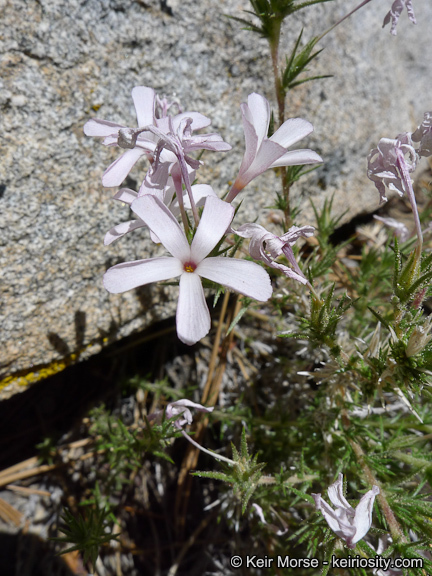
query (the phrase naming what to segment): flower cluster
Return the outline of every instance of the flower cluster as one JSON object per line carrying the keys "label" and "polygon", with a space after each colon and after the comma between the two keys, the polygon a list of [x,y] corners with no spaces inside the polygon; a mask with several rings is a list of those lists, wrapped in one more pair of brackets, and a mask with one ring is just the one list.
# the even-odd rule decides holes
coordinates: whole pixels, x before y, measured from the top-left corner
{"label": "flower cluster", "polygon": [[[129,205],[138,218],[120,224],[108,231],[103,242],[107,245],[138,228],[147,227],[154,242],[160,243],[171,255],[118,264],[107,271],[104,277],[104,286],[110,293],[121,293],[145,284],[179,278],[179,293],[176,320],[178,338],[190,346],[205,336],[210,329],[210,317],[201,280],[205,279],[259,301],[266,302],[272,294],[270,277],[263,267],[253,262],[223,255],[219,247],[227,236],[234,233],[251,239],[250,252],[252,257],[282,271],[285,275],[307,285],[307,281],[294,257],[292,247],[298,238],[313,235],[313,227],[292,228],[280,238],[255,224],[244,224],[235,232],[231,227],[235,211],[231,202],[246,185],[269,168],[321,162],[320,156],[311,150],[286,150],[314,129],[309,122],[300,118],[287,120],[269,139],[267,135],[270,119],[269,101],[257,94],[249,95],[247,104],[242,105],[243,123],[245,135],[245,151],[238,175],[225,201],[219,198],[209,184],[193,184],[201,162],[192,155],[199,150],[227,151],[232,148],[217,133],[195,134],[210,125],[210,120],[198,112],[180,112],[174,116],[168,114],[172,104],[156,95],[152,88],[136,87],[131,91],[137,118],[137,129],[100,119],[89,120],[84,127],[85,135],[103,138],[104,145],[125,150],[104,172],[102,182],[105,187],[120,186],[136,163],[144,156],[150,164],[138,190],[121,188],[113,198]],[[274,261],[283,253],[289,261],[289,267]],[[193,226],[191,231],[191,219],[187,212],[192,212]],[[183,229],[177,221],[181,218]]]}

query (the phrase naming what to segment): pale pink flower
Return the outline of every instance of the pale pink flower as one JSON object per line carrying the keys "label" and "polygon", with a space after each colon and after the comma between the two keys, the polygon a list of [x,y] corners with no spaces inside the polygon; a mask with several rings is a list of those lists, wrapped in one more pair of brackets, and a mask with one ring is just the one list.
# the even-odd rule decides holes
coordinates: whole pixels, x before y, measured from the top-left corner
{"label": "pale pink flower", "polygon": [[269,138],[267,137],[270,119],[270,106],[267,100],[259,94],[253,93],[248,96],[248,102],[241,104],[242,117],[245,137],[245,152],[239,173],[227,197],[226,201],[231,202],[244,187],[252,180],[270,168],[286,166],[321,163],[322,159],[318,154],[308,149],[288,151],[287,149],[313,131],[313,126],[306,120],[299,118],[289,119]]}
{"label": "pale pink flower", "polygon": [[385,191],[385,187],[397,192],[401,196],[406,194],[411,205],[415,222],[416,229],[420,244],[422,243],[422,234],[419,216],[410,173],[414,172],[418,160],[418,156],[412,144],[411,133],[402,133],[395,139],[382,138],[379,142],[377,148],[373,149],[368,156],[368,166],[367,175],[369,179],[373,181],[380,195],[380,203],[387,201]]}
{"label": "pale pink flower", "polygon": [[177,401],[172,402],[167,405],[165,413],[167,419],[170,419],[177,415],[178,417],[174,422],[175,427],[182,430],[185,425],[190,425],[193,420],[192,414],[189,408],[194,408],[200,412],[204,412],[209,413],[213,411],[215,407],[206,407],[200,404],[191,401],[186,399],[182,399]]}
{"label": "pale pink flower", "polygon": [[355,548],[355,544],[365,536],[371,527],[373,506],[376,495],[380,492],[378,486],[373,486],[371,490],[364,494],[359,503],[355,509],[348,503],[343,493],[343,475],[339,474],[338,480],[328,488],[328,495],[335,508],[334,510],[321,496],[321,494],[312,494],[316,505],[317,510],[321,511],[329,526],[335,534],[345,541],[350,548]]}
{"label": "pale pink flower", "polygon": [[[84,127],[84,133],[88,136],[104,138],[103,144],[107,146],[118,146],[127,150],[108,167],[102,178],[103,185],[107,187],[119,186],[139,159],[146,154],[149,159],[153,158],[159,138],[149,131],[148,127],[156,127],[163,131],[167,123],[167,117],[157,118],[155,114],[155,91],[151,88],[139,86],[132,89],[132,95],[137,117],[138,128],[129,128],[116,123],[96,118],[88,121]],[[198,130],[207,126],[212,122],[208,118],[197,112],[185,112],[174,116],[171,120],[175,131],[186,118],[190,119],[190,130]],[[162,109],[167,113],[168,105]]]}
{"label": "pale pink flower", "polygon": [[420,145],[417,151],[420,157],[421,156],[427,157],[432,155],[432,112],[424,112],[424,119],[422,123],[412,135],[412,140],[415,142],[420,142]]}
{"label": "pale pink flower", "polygon": [[173,422],[176,429],[183,430],[184,425],[190,425],[193,421],[192,413],[189,408],[193,408],[201,412],[211,413],[214,409],[214,407],[206,407],[202,405],[186,399],[182,399],[170,403],[167,405],[165,410],[159,410],[147,416],[147,420],[161,424],[165,412],[165,419],[170,419],[176,416],[179,417]]}
{"label": "pale pink flower", "polygon": [[[306,285],[308,281],[299,267],[294,255],[292,248],[297,240],[302,237],[305,238],[312,236],[315,229],[311,226],[306,226],[300,227],[294,226],[289,229],[287,233],[279,237],[273,234],[260,225],[252,223],[248,223],[239,227],[234,233],[244,238],[250,238],[249,251],[253,259],[260,260],[272,267],[281,270],[286,276]],[[291,268],[274,261],[281,254],[285,255],[292,267]]]}
{"label": "pale pink flower", "polygon": [[154,282],[180,277],[179,292],[176,320],[178,338],[190,346],[205,336],[210,329],[210,315],[205,298],[200,276],[259,301],[267,301],[272,292],[270,278],[260,265],[248,261],[225,257],[207,257],[228,230],[234,215],[234,210],[231,205],[213,196],[207,197],[201,220],[190,246],[184,232],[173,215],[161,201],[151,194],[135,199],[131,208],[159,239],[172,256],[154,258],[120,264],[109,269],[104,276],[104,285],[109,292],[119,293]]}
{"label": "pale pink flower", "polygon": [[[369,179],[373,181],[380,194],[380,204],[386,202],[385,187],[397,192],[401,196],[408,192],[412,183],[409,173],[414,172],[416,167],[418,158],[409,133],[402,133],[395,138],[397,139],[382,138],[379,142],[377,147],[370,152],[367,158],[368,162],[368,168],[367,175]],[[404,157],[408,154],[408,160]]]}
{"label": "pale pink flower", "polygon": [[397,35],[396,29],[399,18],[402,12],[404,7],[406,7],[409,19],[413,24],[417,24],[415,17],[412,4],[412,0],[394,0],[394,1],[390,10],[386,15],[383,22],[383,28],[391,21],[391,27],[390,31],[392,35]]}
{"label": "pale pink flower", "polygon": [[192,210],[195,211],[191,186],[190,172],[197,169],[200,165],[199,161],[189,155],[197,150],[225,151],[230,150],[231,146],[225,142],[219,134],[214,133],[198,135],[192,135],[192,119],[184,118],[177,126],[170,116],[162,120],[157,127],[149,127],[150,131],[159,139],[155,152],[154,161],[147,174],[143,186],[148,189],[155,188],[163,189],[167,183],[169,175],[171,175],[178,198],[181,203],[183,195],[182,183],[184,183],[192,205]]}

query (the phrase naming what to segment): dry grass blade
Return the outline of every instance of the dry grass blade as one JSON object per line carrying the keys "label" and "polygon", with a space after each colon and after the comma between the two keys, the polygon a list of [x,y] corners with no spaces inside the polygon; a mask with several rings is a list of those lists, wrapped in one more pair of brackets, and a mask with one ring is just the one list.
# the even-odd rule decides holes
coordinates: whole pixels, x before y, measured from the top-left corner
{"label": "dry grass blade", "polygon": [[9,524],[13,524],[18,527],[21,523],[24,515],[17,510],[6,501],[0,498],[0,516],[4,522]]}
{"label": "dry grass blade", "polygon": [[25,495],[38,495],[48,497],[52,496],[51,495],[51,493],[47,491],[43,490],[25,487],[13,485],[14,484],[10,484],[6,486],[6,489]]}
{"label": "dry grass blade", "polygon": [[[217,401],[219,394],[223,376],[226,368],[227,359],[227,355],[234,337],[234,331],[231,331],[223,340],[220,352],[219,351],[219,346],[225,314],[228,306],[229,294],[227,291],[225,295],[213,348],[206,385],[202,394],[201,403],[214,406]],[[186,515],[191,489],[192,478],[188,473],[196,467],[199,454],[199,450],[192,445],[188,445],[179,475],[176,499],[176,515],[178,527],[183,531]],[[196,422],[194,440],[200,442],[208,425],[209,419],[205,417]],[[241,308],[241,304],[236,296],[235,304],[226,322],[227,328],[239,312]],[[219,352],[219,362],[216,369],[216,362]]]}

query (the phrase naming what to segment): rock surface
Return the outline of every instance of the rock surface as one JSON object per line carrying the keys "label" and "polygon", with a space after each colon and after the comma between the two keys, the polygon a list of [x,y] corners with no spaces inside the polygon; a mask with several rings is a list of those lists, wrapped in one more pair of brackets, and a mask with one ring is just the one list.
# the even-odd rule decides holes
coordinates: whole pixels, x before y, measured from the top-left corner
{"label": "rock surface", "polygon": [[[95,116],[131,126],[135,121],[130,92],[135,85],[153,86],[159,94],[178,98],[185,109],[196,110],[212,118],[212,128],[234,147],[230,154],[206,153],[200,179],[222,194],[235,176],[243,154],[243,135],[239,105],[254,90],[274,101],[266,42],[222,15],[243,16],[241,10],[249,8],[247,0],[159,0],[0,0],[0,158],[0,351],[0,378],[3,398],[20,389],[20,385],[98,351],[110,338],[118,339],[175,313],[176,290],[153,285],[121,295],[109,295],[102,286],[102,274],[111,264],[155,255],[160,250],[149,241],[145,230],[140,230],[105,248],[102,243],[106,230],[129,217],[129,209],[110,199],[114,191],[101,187],[102,172],[119,153],[83,135],[83,123]],[[380,26],[391,1],[368,4],[323,40],[324,51],[310,71],[314,74],[333,74],[333,78],[301,86],[288,97],[287,116],[302,116],[314,123],[315,133],[300,145],[314,149],[324,157],[325,164],[294,189],[294,199],[304,210],[299,220],[306,224],[310,213],[309,196],[318,204],[335,191],[335,210],[350,210],[346,218],[378,207],[378,196],[365,174],[365,157],[380,138],[415,128],[431,105],[432,54],[432,4],[427,0],[416,0],[417,27],[409,22],[405,11],[401,17],[396,38]],[[309,8],[283,36],[283,47],[292,47],[301,25],[305,27],[305,39],[324,30],[345,14],[346,2],[342,0]],[[249,221],[261,209],[260,223],[266,225],[272,190],[277,186],[274,174],[268,173],[248,185],[241,222]],[[144,163],[133,170],[126,184],[133,188],[143,175]]]}

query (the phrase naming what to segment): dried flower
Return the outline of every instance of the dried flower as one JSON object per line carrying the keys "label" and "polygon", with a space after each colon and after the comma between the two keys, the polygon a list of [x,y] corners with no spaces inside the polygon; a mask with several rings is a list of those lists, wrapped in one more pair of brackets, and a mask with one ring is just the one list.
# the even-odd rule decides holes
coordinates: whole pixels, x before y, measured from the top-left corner
{"label": "dried flower", "polygon": [[402,12],[404,7],[406,7],[409,19],[413,24],[417,24],[415,17],[412,4],[412,0],[394,0],[394,1],[390,10],[386,15],[383,22],[383,28],[391,21],[391,27],[390,31],[392,35],[397,35],[396,29],[399,18]]}
{"label": "dried flower", "polygon": [[[233,232],[244,238],[250,238],[249,252],[252,258],[262,261],[271,267],[279,269],[287,276],[303,284],[308,282],[295,259],[292,247],[300,237],[306,238],[312,236],[315,229],[311,226],[306,226],[300,227],[294,226],[289,229],[287,233],[279,237],[267,231],[265,228],[257,224],[249,223],[241,226]],[[286,266],[274,261],[280,254],[284,254],[290,263],[292,268]]]}
{"label": "dried flower", "polygon": [[424,119],[422,123],[412,135],[412,140],[415,142],[420,142],[420,145],[417,151],[418,155],[427,157],[432,155],[432,112],[424,112]]}
{"label": "dried flower", "polygon": [[424,349],[429,343],[432,338],[432,334],[430,333],[432,328],[432,313],[426,320],[423,325],[419,325],[415,327],[408,341],[406,349],[406,356],[411,357],[421,353]]}
{"label": "dried flower", "polygon": [[401,196],[406,194],[411,205],[415,222],[416,229],[420,246],[422,243],[422,234],[416,201],[410,175],[416,168],[418,157],[413,145],[410,133],[401,133],[394,139],[382,138],[379,142],[377,148],[373,149],[368,156],[368,166],[367,175],[369,179],[373,181],[380,194],[380,204],[388,200],[385,194],[385,187],[397,192]]}

